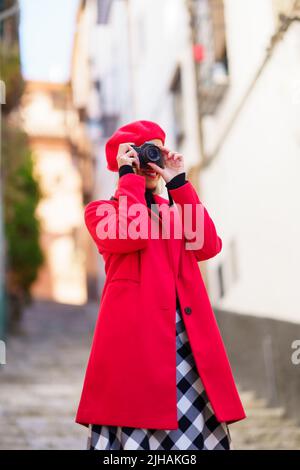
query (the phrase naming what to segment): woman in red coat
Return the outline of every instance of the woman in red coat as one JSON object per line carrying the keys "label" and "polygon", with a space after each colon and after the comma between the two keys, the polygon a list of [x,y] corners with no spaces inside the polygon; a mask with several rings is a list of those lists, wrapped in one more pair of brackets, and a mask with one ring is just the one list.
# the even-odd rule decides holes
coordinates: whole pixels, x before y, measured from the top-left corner
{"label": "woman in red coat", "polygon": [[[92,201],[85,207],[85,223],[105,263],[106,277],[80,401],[75,421],[89,428],[88,449],[121,450],[199,450],[230,449],[230,436],[227,424],[244,419],[245,413],[234,380],[226,352],[197,262],[211,258],[220,252],[222,244],[213,222],[191,183],[186,179],[183,156],[166,148],[164,131],[155,123],[143,120],[127,124],[116,131],[106,144],[106,154],[108,169],[119,172],[118,186],[111,200]],[[162,167],[150,162],[143,167],[132,144],[139,146],[145,142],[151,142],[160,148],[163,159]],[[158,195],[159,181],[164,181],[168,190],[169,201]]]}

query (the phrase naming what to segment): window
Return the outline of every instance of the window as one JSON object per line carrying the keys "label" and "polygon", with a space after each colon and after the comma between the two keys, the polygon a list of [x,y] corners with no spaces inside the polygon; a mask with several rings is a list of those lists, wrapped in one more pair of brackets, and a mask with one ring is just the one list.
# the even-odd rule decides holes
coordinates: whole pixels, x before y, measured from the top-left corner
{"label": "window", "polygon": [[224,68],[224,74],[228,76],[228,67],[226,45],[225,28],[224,9],[223,0],[210,0],[210,4],[212,24],[212,28],[214,51],[214,60],[215,64],[221,64]]}
{"label": "window", "polygon": [[100,124],[102,129],[102,136],[103,138],[111,136],[115,131],[117,128],[119,117],[119,115],[112,115],[104,114],[100,120]]}
{"label": "window", "polygon": [[179,148],[182,143],[184,137],[183,110],[182,87],[181,71],[180,67],[177,67],[171,84],[170,89],[172,96],[173,115],[174,119],[175,131],[176,146]]}
{"label": "window", "polygon": [[219,294],[219,298],[225,297],[224,296],[225,292],[224,285],[223,265],[219,264],[217,271],[218,277]]}
{"label": "window", "polygon": [[107,24],[108,22],[109,15],[112,2],[112,0],[97,0],[97,24]]}
{"label": "window", "polygon": [[226,252],[226,257],[223,256],[222,263],[218,264],[216,272],[217,278],[218,294],[218,298],[221,299],[229,292],[232,287],[239,279],[238,262],[237,243],[235,239],[231,239],[227,247]]}
{"label": "window", "polygon": [[214,114],[218,106],[222,100],[228,87],[229,71],[227,56],[226,34],[224,8],[224,4],[223,0],[194,0],[193,18],[195,27],[195,37],[197,44],[202,46],[204,52],[203,59],[197,62],[199,82],[200,106],[201,115]]}
{"label": "window", "polygon": [[94,87],[98,93],[101,91],[101,81],[98,79],[94,81]]}
{"label": "window", "polygon": [[50,94],[51,96],[53,107],[58,110],[62,110],[66,109],[67,105],[67,97],[65,92],[61,90],[51,90]]}
{"label": "window", "polygon": [[238,259],[237,252],[236,241],[237,240],[233,239],[230,242],[229,246],[230,266],[230,279],[232,284],[237,281],[239,276],[238,269]]}

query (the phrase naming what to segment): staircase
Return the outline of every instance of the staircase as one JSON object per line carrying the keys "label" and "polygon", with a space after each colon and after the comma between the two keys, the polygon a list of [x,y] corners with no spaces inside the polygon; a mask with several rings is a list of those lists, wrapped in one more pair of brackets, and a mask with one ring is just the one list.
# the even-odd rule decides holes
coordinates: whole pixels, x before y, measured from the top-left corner
{"label": "staircase", "polygon": [[284,408],[279,407],[273,408],[268,407],[264,399],[257,398],[253,392],[240,392],[240,396],[248,418],[228,426],[229,428],[232,440],[232,450],[300,450],[300,425],[295,421],[287,417]]}

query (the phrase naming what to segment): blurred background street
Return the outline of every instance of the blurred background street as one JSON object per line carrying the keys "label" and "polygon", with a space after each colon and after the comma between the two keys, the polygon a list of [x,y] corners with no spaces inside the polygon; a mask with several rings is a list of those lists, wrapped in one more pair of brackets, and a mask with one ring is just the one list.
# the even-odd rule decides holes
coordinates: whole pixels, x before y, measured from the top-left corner
{"label": "blurred background street", "polygon": [[83,215],[85,204],[96,199],[110,199],[115,189],[119,175],[106,170],[105,143],[114,131],[123,124],[140,119],[154,120],[167,132],[166,146],[184,154],[186,173],[212,217],[223,242],[222,252],[214,258],[199,264],[249,419],[230,426],[234,449],[300,449],[300,291],[299,287],[300,191],[300,0],[76,0],[0,0],[0,93],[1,115],[0,232],[0,449],[85,449],[87,430],[74,422],[105,275],[103,262],[85,227]]}
{"label": "blurred background street", "polygon": [[84,369],[86,365],[97,306],[93,304],[77,307],[47,302],[36,302],[34,306],[24,312],[21,336],[10,338],[7,354],[8,367],[3,368],[1,375],[1,392],[0,415],[1,419],[0,436],[0,449],[83,449],[87,441],[87,428],[75,424],[74,420],[78,397],[81,391]]}

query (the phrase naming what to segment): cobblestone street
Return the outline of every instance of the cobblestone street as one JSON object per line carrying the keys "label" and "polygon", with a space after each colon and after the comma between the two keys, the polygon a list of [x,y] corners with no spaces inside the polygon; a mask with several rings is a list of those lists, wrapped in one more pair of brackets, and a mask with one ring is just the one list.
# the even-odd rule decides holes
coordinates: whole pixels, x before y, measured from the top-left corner
{"label": "cobblestone street", "polygon": [[[75,423],[74,419],[79,398],[91,341],[91,336],[97,313],[98,306],[94,304],[78,307],[39,302],[25,312],[21,334],[10,338],[7,349],[7,365],[1,366],[0,377],[1,384],[0,395],[0,416],[1,420],[0,437],[0,449],[86,449],[87,429]],[[300,449],[300,429],[292,420],[285,418],[283,408],[269,409],[263,400],[255,398],[253,392],[242,392],[241,396],[248,415],[248,419],[230,426],[234,449]]]}
{"label": "cobblestone street", "polygon": [[74,422],[77,405],[80,395],[86,362],[88,357],[92,331],[97,313],[97,305],[90,304],[83,307],[46,303],[37,303],[25,312],[22,328],[22,335],[10,337],[7,348],[7,365],[1,366],[0,413],[1,420],[0,437],[0,449],[84,449],[86,444],[87,429]]}

